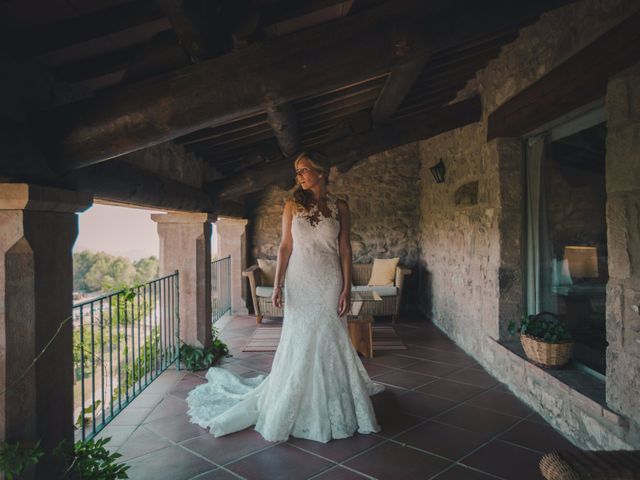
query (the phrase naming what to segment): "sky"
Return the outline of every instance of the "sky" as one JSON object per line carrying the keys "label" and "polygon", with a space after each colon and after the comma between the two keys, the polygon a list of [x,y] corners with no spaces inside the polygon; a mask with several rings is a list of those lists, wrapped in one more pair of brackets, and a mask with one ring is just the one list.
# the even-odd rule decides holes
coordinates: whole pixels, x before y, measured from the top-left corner
{"label": "sky", "polygon": [[91,208],[79,215],[79,234],[74,247],[74,253],[82,250],[101,251],[114,255],[127,257],[134,260],[150,256],[159,256],[159,241],[157,233],[157,224],[151,220],[150,213],[164,213],[159,211],[94,204]]}
{"label": "sky", "polygon": [[[161,211],[96,204],[84,212],[79,214],[79,233],[73,251],[78,252],[84,250],[99,251],[118,256],[123,256],[135,260],[151,256],[159,257],[159,240],[157,232],[157,224],[151,220],[150,215],[154,213],[165,213]],[[216,253],[216,236],[214,223],[212,234],[212,254]]]}

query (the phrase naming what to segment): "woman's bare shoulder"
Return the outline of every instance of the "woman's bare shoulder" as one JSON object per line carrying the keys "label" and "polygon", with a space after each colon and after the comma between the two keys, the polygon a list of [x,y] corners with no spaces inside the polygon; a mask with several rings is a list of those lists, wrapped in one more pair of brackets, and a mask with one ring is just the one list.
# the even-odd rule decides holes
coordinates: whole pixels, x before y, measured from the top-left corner
{"label": "woman's bare shoulder", "polygon": [[294,198],[292,197],[288,197],[290,198],[285,199],[284,206],[284,213],[292,213],[296,211],[297,209],[297,205]]}

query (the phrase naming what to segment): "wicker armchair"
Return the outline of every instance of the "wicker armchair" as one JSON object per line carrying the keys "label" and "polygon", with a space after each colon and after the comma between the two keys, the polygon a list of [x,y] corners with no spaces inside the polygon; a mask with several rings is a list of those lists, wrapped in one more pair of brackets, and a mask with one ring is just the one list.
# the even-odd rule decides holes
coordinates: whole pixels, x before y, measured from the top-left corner
{"label": "wicker armchair", "polygon": [[[364,303],[359,314],[380,315],[380,316],[391,315],[394,324],[398,319],[405,275],[411,274],[411,270],[401,266],[396,267],[395,284],[389,287],[368,287],[367,283],[371,276],[372,264],[353,264],[352,279],[354,286],[354,290],[363,290],[374,289],[381,295],[382,301]],[[271,301],[273,285],[262,285],[262,275],[258,265],[253,265],[243,271],[243,276],[249,279],[252,300],[257,323],[261,323],[264,316],[277,317],[282,317],[284,313],[282,308],[275,307]]]}

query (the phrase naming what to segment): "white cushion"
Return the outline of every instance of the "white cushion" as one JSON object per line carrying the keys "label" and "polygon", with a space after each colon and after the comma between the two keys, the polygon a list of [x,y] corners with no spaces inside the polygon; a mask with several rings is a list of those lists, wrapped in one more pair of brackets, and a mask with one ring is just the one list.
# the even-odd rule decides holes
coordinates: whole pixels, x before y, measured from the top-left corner
{"label": "white cushion", "polygon": [[396,296],[398,292],[398,288],[395,286],[363,286],[357,285],[353,287],[353,291],[365,292],[366,291],[374,291],[378,293],[382,297],[389,297]]}
{"label": "white cushion", "polygon": [[271,286],[257,286],[256,289],[256,295],[259,297],[271,298],[273,291],[273,287]]}

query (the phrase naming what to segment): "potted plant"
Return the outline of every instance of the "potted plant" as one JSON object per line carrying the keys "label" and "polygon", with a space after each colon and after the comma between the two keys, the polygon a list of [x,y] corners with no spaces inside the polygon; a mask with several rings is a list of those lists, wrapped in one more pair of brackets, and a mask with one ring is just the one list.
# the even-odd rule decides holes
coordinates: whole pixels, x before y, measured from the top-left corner
{"label": "potted plant", "polygon": [[509,325],[509,330],[511,334],[519,333],[521,343],[528,358],[536,364],[546,367],[560,367],[565,365],[570,359],[573,342],[571,335],[566,325],[553,312],[543,312],[525,316],[518,327],[512,320]]}
{"label": "potted plant", "polygon": [[186,367],[190,371],[195,371],[207,369],[218,362],[218,360],[224,356],[230,356],[228,346],[219,337],[219,332],[216,327],[212,327],[212,331],[213,341],[211,346],[207,348],[203,348],[182,343],[179,351],[180,363]]}

